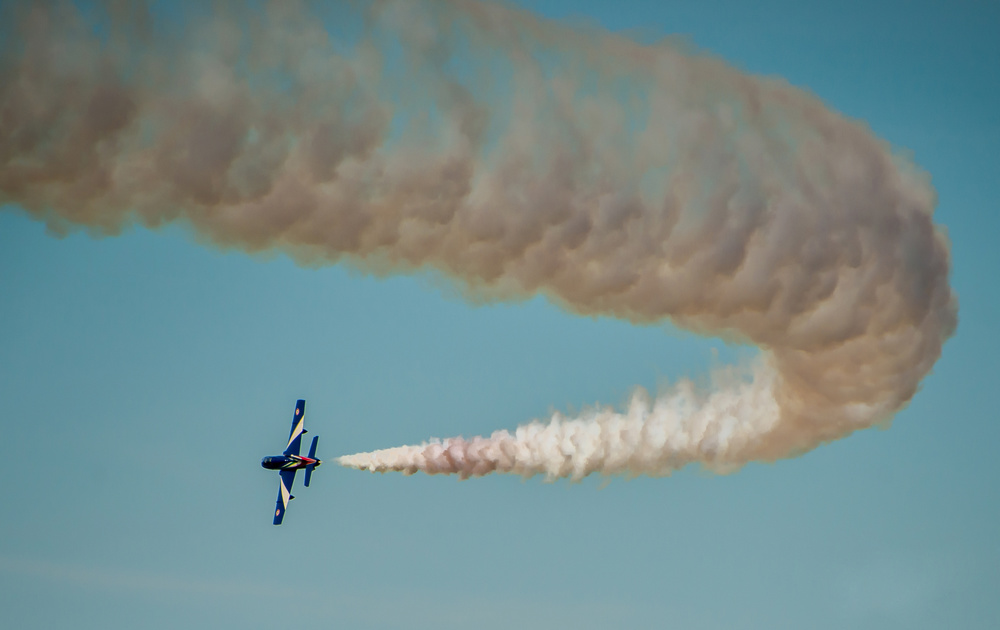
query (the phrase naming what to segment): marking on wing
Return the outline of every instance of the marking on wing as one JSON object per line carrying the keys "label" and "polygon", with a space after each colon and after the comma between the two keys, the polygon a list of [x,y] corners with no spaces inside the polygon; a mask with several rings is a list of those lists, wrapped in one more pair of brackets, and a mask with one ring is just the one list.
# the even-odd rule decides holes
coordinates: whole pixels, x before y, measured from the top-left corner
{"label": "marking on wing", "polygon": [[[290,436],[286,449],[287,449],[296,438],[302,434],[304,427],[304,417],[299,419],[299,421],[296,425]],[[297,415],[298,410],[296,410]]]}
{"label": "marking on wing", "polygon": [[279,483],[281,492],[282,502],[285,509],[286,509],[289,501],[290,492],[288,488],[286,488],[282,478]]}

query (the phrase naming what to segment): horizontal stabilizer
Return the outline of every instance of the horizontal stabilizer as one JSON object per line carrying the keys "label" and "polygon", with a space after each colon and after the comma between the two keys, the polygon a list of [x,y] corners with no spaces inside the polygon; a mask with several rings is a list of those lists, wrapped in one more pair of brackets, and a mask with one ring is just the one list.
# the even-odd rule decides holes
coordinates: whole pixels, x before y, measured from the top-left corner
{"label": "horizontal stabilizer", "polygon": [[[304,486],[308,487],[310,482],[313,471],[315,469],[315,465],[311,464],[305,467],[305,471]],[[314,436],[310,447],[308,457],[311,459],[315,459],[319,436]]]}

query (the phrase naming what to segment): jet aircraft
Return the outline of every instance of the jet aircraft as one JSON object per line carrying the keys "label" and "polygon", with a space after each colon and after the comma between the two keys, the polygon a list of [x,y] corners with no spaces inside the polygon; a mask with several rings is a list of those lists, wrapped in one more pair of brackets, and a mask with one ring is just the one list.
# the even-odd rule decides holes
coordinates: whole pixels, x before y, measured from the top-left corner
{"label": "jet aircraft", "polygon": [[265,456],[261,462],[262,468],[279,471],[279,492],[277,498],[273,521],[273,525],[280,525],[289,501],[295,498],[291,493],[296,471],[305,468],[304,486],[309,486],[313,470],[321,465],[321,460],[315,458],[319,436],[314,436],[310,448],[308,456],[299,456],[302,435],[308,432],[304,429],[305,401],[300,399],[296,405],[287,447],[281,456]]}

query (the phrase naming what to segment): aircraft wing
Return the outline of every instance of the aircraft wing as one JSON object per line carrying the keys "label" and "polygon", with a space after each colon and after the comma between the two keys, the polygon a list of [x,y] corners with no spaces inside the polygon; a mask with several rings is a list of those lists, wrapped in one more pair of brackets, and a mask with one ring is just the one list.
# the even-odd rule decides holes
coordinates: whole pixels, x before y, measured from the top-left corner
{"label": "aircraft wing", "polygon": [[279,485],[279,492],[277,498],[273,522],[274,525],[280,525],[289,501],[293,498],[291,492],[295,476],[296,470],[292,469],[290,470],[281,470],[279,473],[280,480]]}
{"label": "aircraft wing", "polygon": [[302,434],[306,432],[304,428],[305,406],[305,400],[297,400],[297,402],[292,422],[288,444],[284,452],[285,455],[299,455],[300,451],[301,439]]}

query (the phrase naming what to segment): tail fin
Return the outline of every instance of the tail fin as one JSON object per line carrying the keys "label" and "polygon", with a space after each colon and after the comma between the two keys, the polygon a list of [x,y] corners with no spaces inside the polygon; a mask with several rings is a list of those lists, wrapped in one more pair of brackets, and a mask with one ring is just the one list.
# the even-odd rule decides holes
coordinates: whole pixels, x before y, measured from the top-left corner
{"label": "tail fin", "polygon": [[[316,465],[312,464],[306,466],[305,471],[304,486],[308,487],[314,469]],[[311,460],[315,458],[319,436],[314,436],[310,447],[308,456]]]}

